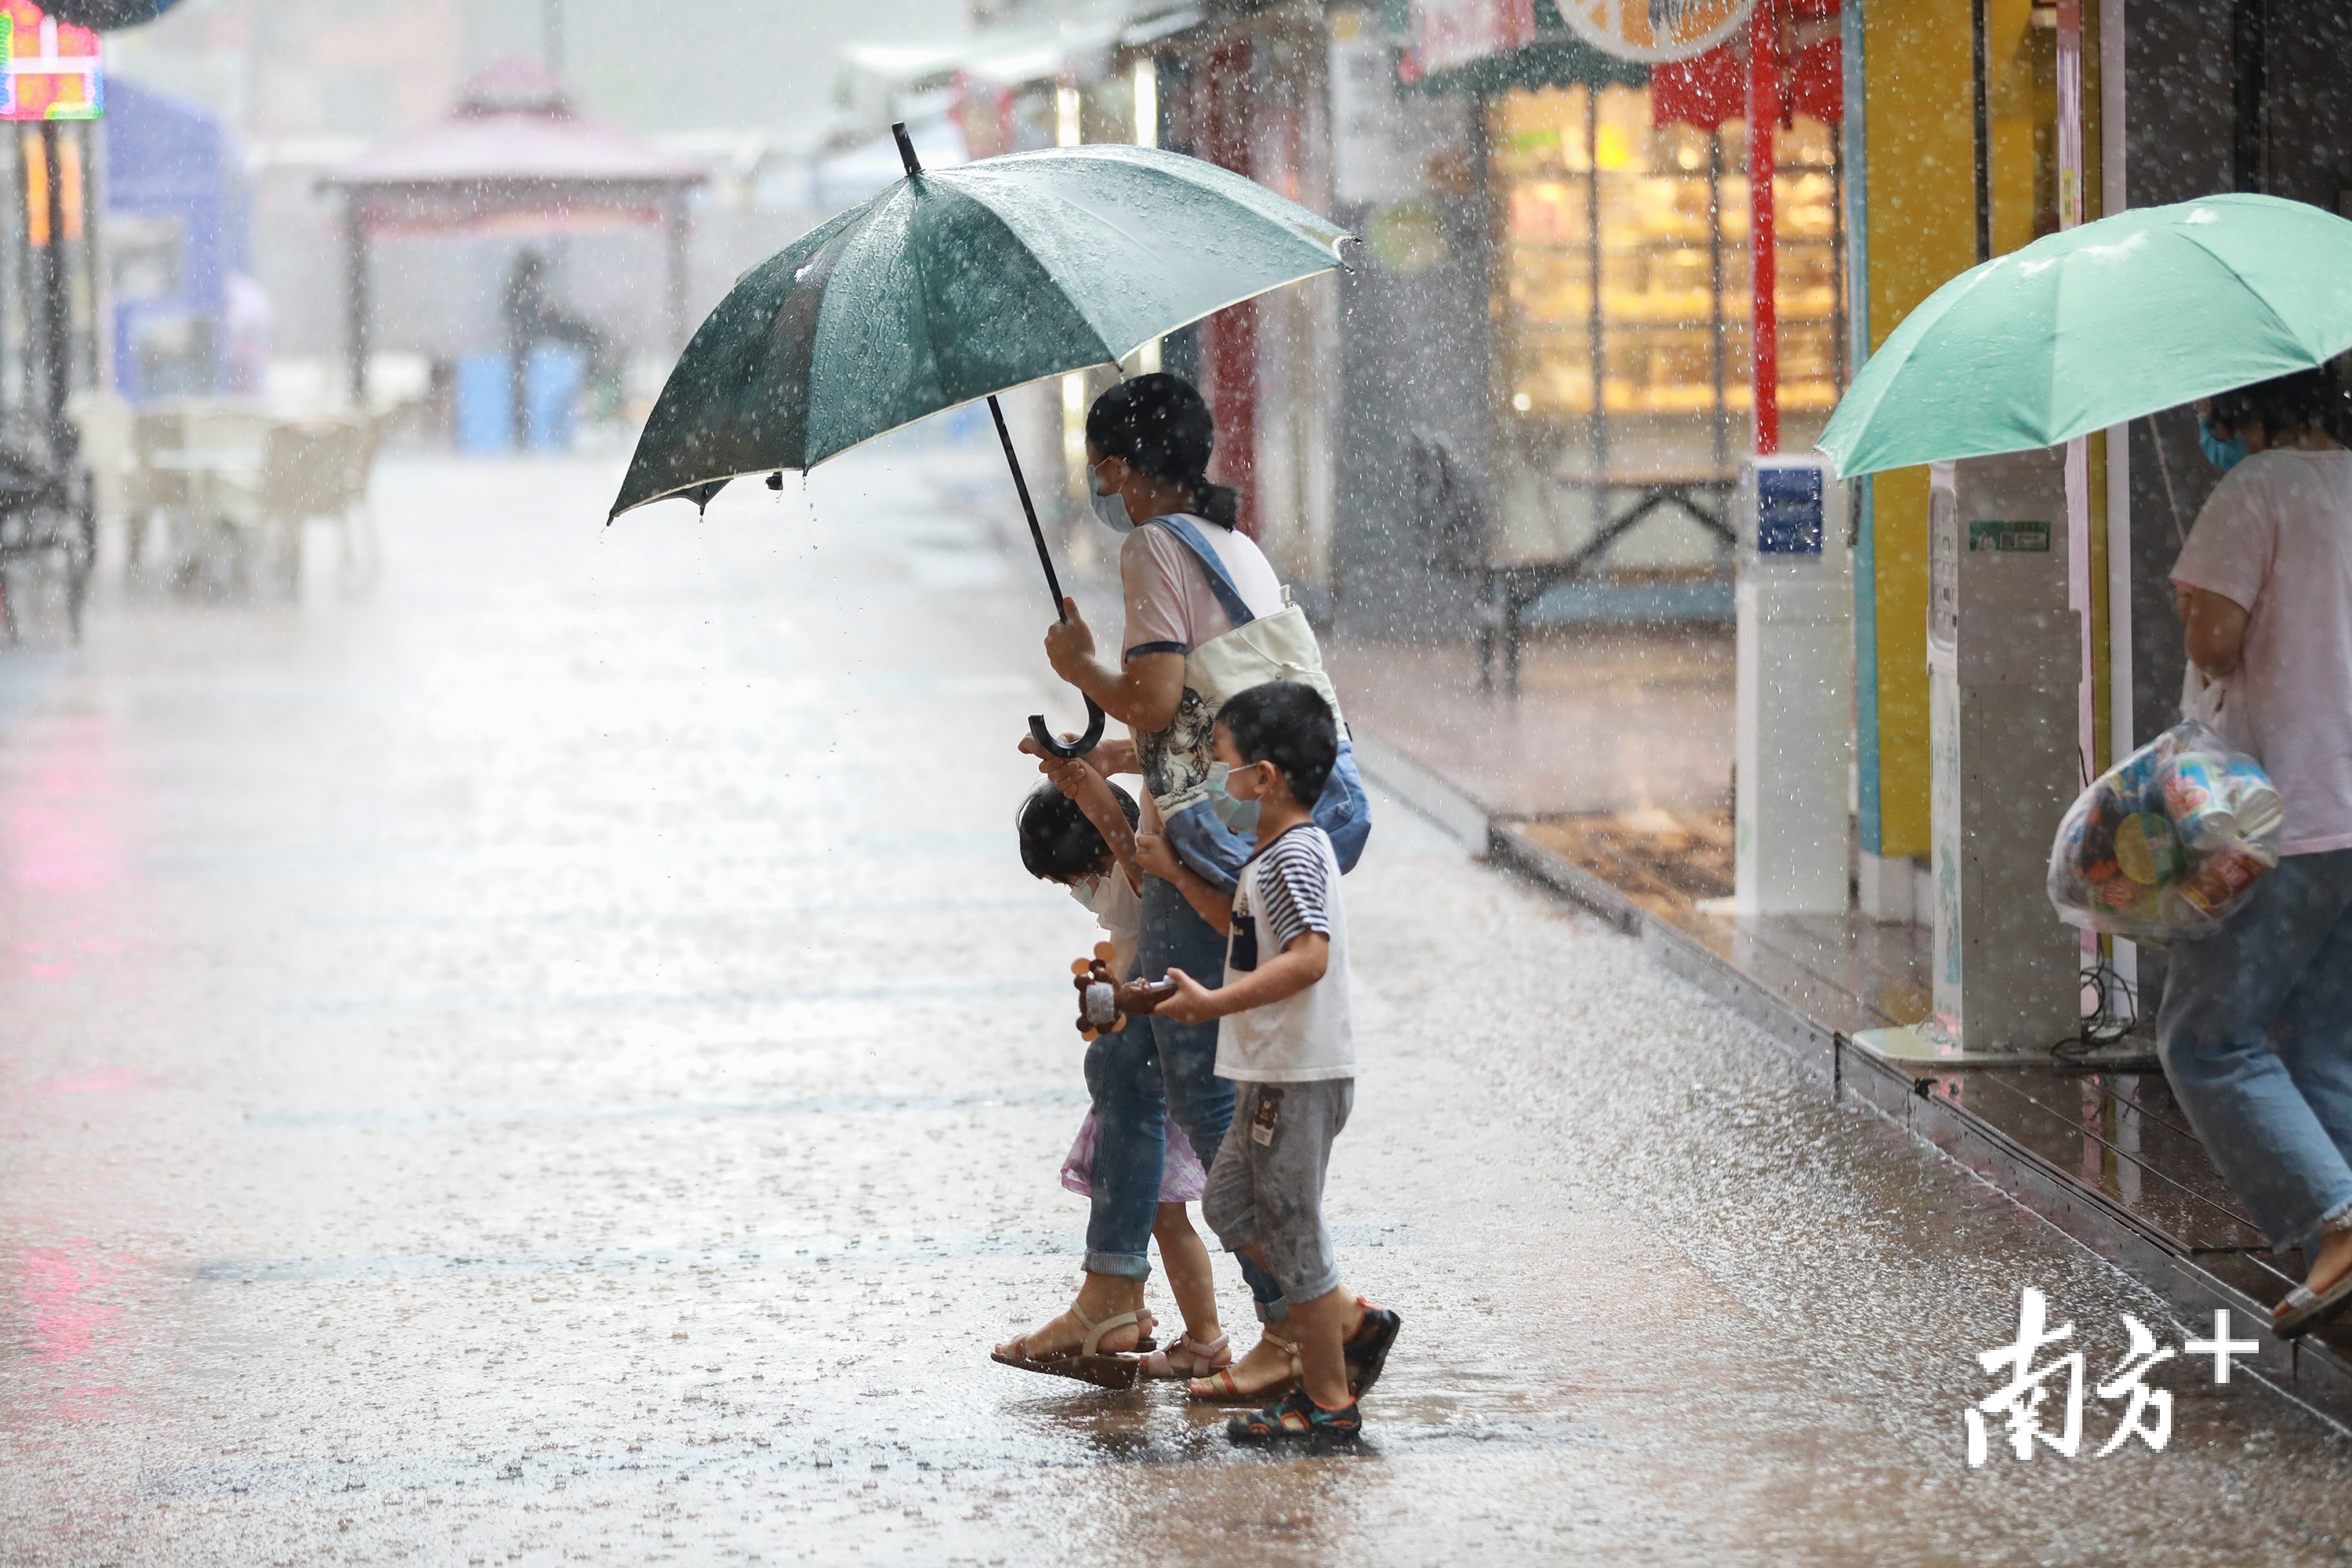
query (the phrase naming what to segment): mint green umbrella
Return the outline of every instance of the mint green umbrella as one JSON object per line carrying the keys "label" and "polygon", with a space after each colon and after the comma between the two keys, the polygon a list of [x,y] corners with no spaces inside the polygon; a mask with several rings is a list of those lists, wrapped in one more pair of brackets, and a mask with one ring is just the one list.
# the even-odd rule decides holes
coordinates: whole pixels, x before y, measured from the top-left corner
{"label": "mint green umbrella", "polygon": [[2352,223],[2308,205],[2255,194],[2229,194],[2166,206],[2133,209],[2050,237],[1960,274],[1923,301],[1889,336],[1848,387],[1817,445],[1846,477],[1933,461],[2043,447],[2234,387],[2319,365],[2352,346]]}
{"label": "mint green umbrella", "polygon": [[[1115,143],[1052,149],[933,171],[921,170],[902,125],[894,127],[908,176],[744,274],[692,337],[649,416],[611,515],[673,495],[703,504],[732,478],[803,468],[935,412],[986,397],[1058,613],[1063,595],[995,394],[1034,381],[1118,361],[1146,342],[1234,303],[1337,266],[1346,232],[1245,178],[1191,157]],[[1062,755],[1078,755],[1099,737],[1104,716],[1089,700],[1089,731],[1075,749],[1055,742],[1040,716],[1030,720],[1034,738]]]}

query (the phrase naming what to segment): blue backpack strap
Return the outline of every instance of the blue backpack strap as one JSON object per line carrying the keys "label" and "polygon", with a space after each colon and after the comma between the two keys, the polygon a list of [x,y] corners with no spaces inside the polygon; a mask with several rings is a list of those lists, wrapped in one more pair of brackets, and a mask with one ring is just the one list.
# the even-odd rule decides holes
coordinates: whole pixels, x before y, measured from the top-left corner
{"label": "blue backpack strap", "polygon": [[1247,606],[1217,552],[1189,519],[1180,514],[1171,514],[1151,520],[1151,523],[1167,528],[1189,548],[1206,573],[1211,589],[1236,628],[1249,624],[1257,617]]}

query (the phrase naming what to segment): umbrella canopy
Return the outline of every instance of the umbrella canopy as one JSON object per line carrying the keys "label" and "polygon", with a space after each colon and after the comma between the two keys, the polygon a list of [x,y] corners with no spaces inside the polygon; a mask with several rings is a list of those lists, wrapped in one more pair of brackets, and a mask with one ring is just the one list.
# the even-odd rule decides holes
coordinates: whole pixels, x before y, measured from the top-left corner
{"label": "umbrella canopy", "polygon": [[138,26],[153,20],[175,5],[178,0],[51,0],[40,8],[46,15],[66,24],[102,32]]}
{"label": "umbrella canopy", "polygon": [[1817,445],[1846,477],[1933,461],[2044,447],[2221,391],[2323,364],[2352,345],[2352,223],[2313,206],[2267,195],[2231,193],[2166,206],[2134,209],[2044,238],[1956,277],[1916,308],[1853,380]]}
{"label": "umbrella canopy", "polygon": [[703,502],[730,478],[812,466],[866,440],[933,413],[1045,377],[1117,361],[1147,342],[1233,303],[1337,266],[1345,231],[1241,176],[1188,156],[1123,145],[1090,145],[1011,155],[949,169],[914,172],[744,275],[691,339],[651,414],[611,514],[678,493]]}

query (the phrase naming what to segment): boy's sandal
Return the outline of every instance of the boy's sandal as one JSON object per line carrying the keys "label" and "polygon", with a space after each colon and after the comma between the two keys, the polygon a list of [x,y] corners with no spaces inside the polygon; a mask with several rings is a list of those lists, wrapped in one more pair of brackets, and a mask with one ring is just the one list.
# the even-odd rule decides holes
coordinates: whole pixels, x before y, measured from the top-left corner
{"label": "boy's sandal", "polygon": [[1231,1365],[1218,1370],[1208,1377],[1195,1380],[1188,1388],[1188,1394],[1193,1401],[1216,1404],[1250,1404],[1297,1388],[1304,1370],[1297,1343],[1266,1332],[1265,1340],[1287,1352],[1289,1368],[1286,1375],[1252,1390],[1238,1386]]}
{"label": "boy's sandal", "polygon": [[1122,1390],[1135,1386],[1142,1358],[1134,1352],[1107,1352],[1099,1350],[1100,1342],[1107,1334],[1131,1324],[1141,1330],[1143,1314],[1134,1311],[1118,1314],[1097,1322],[1091,1321],[1074,1304],[1070,1310],[1087,1332],[1080,1348],[1034,1356],[1029,1353],[1024,1336],[1013,1342],[1013,1355],[992,1350],[991,1360],[1023,1370],[1078,1380],[1106,1388]]}
{"label": "boy's sandal", "polygon": [[1311,1398],[1301,1385],[1275,1405],[1228,1419],[1228,1439],[1238,1445],[1271,1447],[1283,1443],[1304,1442],[1315,1453],[1355,1443],[1362,1433],[1359,1405],[1353,1400],[1339,1409],[1327,1410]]}
{"label": "boy's sandal", "polygon": [[1150,1351],[1143,1356],[1140,1376],[1145,1380],[1163,1380],[1208,1376],[1230,1365],[1233,1359],[1229,1335],[1222,1334],[1212,1342],[1196,1342],[1187,1334],[1170,1349]]}
{"label": "boy's sandal", "polygon": [[1358,1297],[1358,1303],[1365,1311],[1357,1332],[1344,1344],[1343,1349],[1352,1395],[1359,1398],[1370,1391],[1380,1377],[1402,1326],[1401,1315]]}

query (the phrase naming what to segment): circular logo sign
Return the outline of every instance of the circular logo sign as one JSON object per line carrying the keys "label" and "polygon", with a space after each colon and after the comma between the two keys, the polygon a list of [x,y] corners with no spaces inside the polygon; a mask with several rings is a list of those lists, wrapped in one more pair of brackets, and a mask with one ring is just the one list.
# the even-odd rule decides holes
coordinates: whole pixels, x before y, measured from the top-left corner
{"label": "circular logo sign", "polygon": [[1556,0],[1557,8],[1569,27],[1592,47],[1618,58],[1651,64],[1682,59],[1712,48],[1730,37],[1751,12],[1757,0]]}

